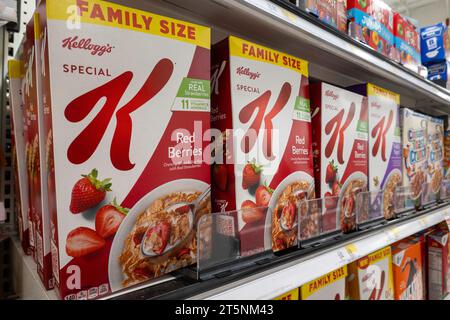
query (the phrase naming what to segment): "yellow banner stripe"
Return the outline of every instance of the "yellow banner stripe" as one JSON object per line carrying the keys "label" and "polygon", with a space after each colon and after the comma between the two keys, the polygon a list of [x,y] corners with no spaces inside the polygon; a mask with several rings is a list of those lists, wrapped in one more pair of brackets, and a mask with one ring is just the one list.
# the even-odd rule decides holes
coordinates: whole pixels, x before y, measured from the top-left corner
{"label": "yellow banner stripe", "polygon": [[301,297],[303,300],[305,299],[327,286],[346,277],[348,273],[347,266],[344,266],[327,274],[301,286]]}
{"label": "yellow banner stripe", "polygon": [[9,77],[11,79],[18,79],[22,78],[24,73],[22,61],[13,59],[12,59],[8,61],[8,65]]}
{"label": "yellow banner stripe", "polygon": [[34,14],[34,35],[35,39],[39,39],[40,35],[40,27],[39,14],[40,13],[36,12]]}
{"label": "yellow banner stripe", "polygon": [[297,288],[295,289],[290,291],[282,295],[281,295],[274,299],[275,300],[299,300],[299,293]]}
{"label": "yellow banner stripe", "polygon": [[263,62],[269,63],[296,71],[304,76],[308,77],[308,62],[293,56],[250,42],[230,35],[229,39],[231,55]]}
{"label": "yellow banner stripe", "polygon": [[104,1],[92,0],[47,0],[47,13],[48,19],[67,21],[69,25],[75,28],[80,26],[84,23],[126,29],[156,35],[181,41],[209,49],[210,47],[210,28],[198,25],[127,7]]}
{"label": "yellow banner stripe", "polygon": [[392,100],[394,100],[399,106],[400,102],[400,95],[386,89],[382,88],[368,82],[367,87],[367,91],[368,95],[373,95],[383,97]]}

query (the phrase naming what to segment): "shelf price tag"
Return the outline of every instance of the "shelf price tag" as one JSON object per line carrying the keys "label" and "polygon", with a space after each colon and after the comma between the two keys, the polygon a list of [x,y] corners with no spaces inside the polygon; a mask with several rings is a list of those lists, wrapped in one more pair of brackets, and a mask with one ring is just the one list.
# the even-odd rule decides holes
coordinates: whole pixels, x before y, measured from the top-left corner
{"label": "shelf price tag", "polygon": [[357,258],[357,249],[355,245],[354,244],[350,244],[348,245],[347,245],[343,248],[338,250],[337,252],[338,258],[342,264],[347,264],[353,261]]}
{"label": "shelf price tag", "polygon": [[387,230],[385,232],[388,242],[392,243],[393,242],[397,241],[399,238],[399,229],[398,227],[394,227],[394,228]]}
{"label": "shelf price tag", "polygon": [[419,224],[422,226],[420,227],[427,228],[428,226],[428,222],[426,218],[427,217],[423,217],[419,219]]}

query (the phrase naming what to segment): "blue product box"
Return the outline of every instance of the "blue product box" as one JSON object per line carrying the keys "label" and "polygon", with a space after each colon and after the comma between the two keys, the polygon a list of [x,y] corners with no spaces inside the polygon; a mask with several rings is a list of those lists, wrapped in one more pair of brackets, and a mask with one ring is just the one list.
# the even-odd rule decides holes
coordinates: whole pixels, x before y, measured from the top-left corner
{"label": "blue product box", "polygon": [[422,64],[427,66],[433,63],[438,62],[444,61],[446,58],[446,53],[444,39],[444,35],[447,27],[443,23],[439,23],[434,25],[422,28],[421,27],[420,34],[421,52]]}
{"label": "blue product box", "polygon": [[448,62],[444,61],[442,62],[436,63],[428,66],[428,78],[429,80],[438,84],[444,87],[446,87],[448,78]]}

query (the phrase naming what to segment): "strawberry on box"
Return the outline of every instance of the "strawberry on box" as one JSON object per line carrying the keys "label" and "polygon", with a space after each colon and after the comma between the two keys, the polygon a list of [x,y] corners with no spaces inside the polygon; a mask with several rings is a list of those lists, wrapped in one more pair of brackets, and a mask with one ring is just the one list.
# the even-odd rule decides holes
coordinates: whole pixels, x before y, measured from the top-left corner
{"label": "strawberry on box", "polygon": [[325,231],[334,231],[341,228],[343,232],[349,232],[356,229],[356,197],[358,193],[368,190],[368,131],[367,98],[347,90],[336,87],[326,83],[311,84],[311,99],[314,165],[315,170],[316,192],[320,197],[325,198],[325,207],[323,227]]}
{"label": "strawberry on box", "polygon": [[276,251],[297,245],[297,202],[315,197],[312,166],[310,118],[307,62],[281,52],[234,37],[229,37],[213,47],[212,79],[213,83],[212,110],[212,126],[222,131],[223,141],[218,141],[218,146],[225,145],[224,154],[216,154],[216,162],[213,166],[213,183],[212,187],[214,211],[224,212],[238,210],[230,224],[236,228],[232,234],[238,235],[240,240],[240,255],[247,256],[271,249]]}
{"label": "strawberry on box", "polygon": [[[209,192],[210,175],[208,141],[210,101],[210,28],[103,1],[91,0],[41,0],[39,7],[39,38],[42,42],[41,54],[44,121],[44,151],[48,173],[47,188],[52,235],[51,243],[53,272],[62,299],[93,299],[138,283],[158,277],[195,262],[197,250],[196,222],[211,211]],[[78,19],[70,20],[73,14],[79,14]],[[66,27],[71,20],[75,24],[71,28]]]}

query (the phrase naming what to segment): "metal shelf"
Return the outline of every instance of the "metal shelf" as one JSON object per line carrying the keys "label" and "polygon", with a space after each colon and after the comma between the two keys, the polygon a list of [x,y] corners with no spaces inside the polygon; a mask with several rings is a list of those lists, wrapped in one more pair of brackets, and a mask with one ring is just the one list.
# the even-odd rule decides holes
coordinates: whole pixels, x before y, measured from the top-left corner
{"label": "metal shelf", "polygon": [[214,43],[231,34],[245,38],[292,54],[309,61],[311,77],[336,84],[343,87],[364,82],[371,82],[401,94],[402,105],[435,115],[442,115],[450,113],[450,91],[440,87],[381,55],[362,44],[324,24],[305,12],[282,0],[134,0],[110,0],[110,1],[206,25],[212,27],[212,42]]}
{"label": "metal shelf", "polygon": [[450,217],[450,205],[404,222],[362,236],[347,242],[306,257],[254,275],[229,284],[192,297],[192,299],[231,300],[239,300],[251,298],[259,300],[272,299],[283,294],[338,268],[348,264],[377,250],[441,222]]}

